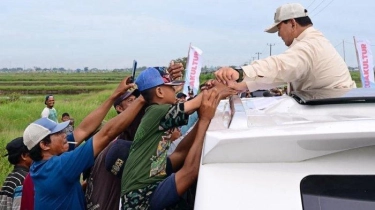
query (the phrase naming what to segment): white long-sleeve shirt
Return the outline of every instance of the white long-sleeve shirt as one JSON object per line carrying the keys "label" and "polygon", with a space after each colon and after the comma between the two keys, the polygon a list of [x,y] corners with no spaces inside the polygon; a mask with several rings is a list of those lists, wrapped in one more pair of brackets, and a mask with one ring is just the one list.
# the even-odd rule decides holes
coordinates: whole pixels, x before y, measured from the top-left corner
{"label": "white long-sleeve shirt", "polygon": [[346,64],[331,43],[325,38],[321,32],[310,26],[298,36],[284,53],[255,61],[250,65],[241,67],[244,71],[244,79],[250,91],[261,89],[268,89],[288,83],[291,85],[293,90],[323,89],[344,88],[356,88],[355,82],[352,79]]}

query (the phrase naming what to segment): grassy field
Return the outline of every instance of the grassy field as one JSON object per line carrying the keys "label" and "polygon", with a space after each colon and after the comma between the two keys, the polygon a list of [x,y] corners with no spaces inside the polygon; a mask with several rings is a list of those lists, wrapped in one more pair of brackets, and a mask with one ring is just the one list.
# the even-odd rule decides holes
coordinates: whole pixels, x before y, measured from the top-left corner
{"label": "grassy field", "polygon": [[[27,125],[40,117],[41,112],[45,106],[44,101],[45,95],[53,93],[55,97],[55,107],[60,118],[62,113],[67,112],[75,119],[75,125],[77,126],[87,114],[98,107],[112,92],[126,74],[124,73],[114,73],[96,73],[64,74],[59,73],[19,74],[0,74],[0,113],[1,118],[0,125],[0,184],[2,184],[5,178],[12,168],[8,162],[6,157],[2,157],[6,153],[5,146],[11,140],[23,134],[23,130],[27,127]],[[358,72],[354,72],[352,76],[357,84],[357,88],[361,86]],[[213,78],[213,74],[202,74],[200,78],[201,82]],[[108,120],[116,115],[114,109],[111,109],[106,118]],[[36,90],[31,94],[25,94],[23,90]],[[82,91],[69,91],[73,89]],[[4,90],[11,90],[7,92]],[[2,91],[7,93],[1,93]]]}
{"label": "grassy field", "polygon": [[[0,112],[2,119],[0,122],[0,182],[1,186],[5,178],[12,168],[8,162],[6,157],[1,157],[6,153],[5,146],[11,140],[23,134],[23,130],[27,127],[27,125],[40,117],[41,112],[44,108],[44,98],[46,94],[53,94],[55,97],[55,107],[60,118],[62,113],[67,112],[75,119],[75,125],[77,126],[85,116],[95,109],[106,99],[107,99],[118,84],[128,74],[124,73],[116,73],[110,72],[108,73],[91,73],[69,74],[53,73],[9,74],[0,74]],[[210,74],[203,74],[200,80],[205,81],[214,77]],[[108,120],[116,115],[114,109],[111,109],[106,118]]]}
{"label": "grassy field", "polygon": [[[0,111],[2,118],[0,122],[0,141],[1,155],[6,154],[6,150],[5,149],[6,143],[18,136],[22,136],[23,132],[27,125],[40,117],[41,112],[44,107],[44,96],[39,96],[29,100],[18,100],[11,102],[4,103],[0,105]],[[92,93],[87,93],[76,95],[55,95],[55,99],[56,101],[55,106],[60,118],[62,113],[67,112],[75,119],[75,125],[79,124],[85,116],[98,107],[112,92],[112,90],[106,90],[98,92]],[[3,157],[0,162],[0,183],[2,183],[8,173],[11,169],[5,157]],[[105,119],[109,119],[116,115],[115,111],[112,108]]]}
{"label": "grassy field", "polygon": [[[78,74],[40,73],[38,74],[0,74],[0,111],[2,119],[0,122],[0,154],[2,158],[0,160],[0,184],[2,184],[5,178],[12,168],[8,162],[6,157],[2,156],[6,154],[5,145],[11,140],[22,135],[24,130],[28,124],[39,118],[44,106],[44,98],[46,94],[54,94],[56,102],[55,107],[60,118],[62,113],[67,112],[75,119],[75,125],[79,124],[85,116],[98,107],[112,92],[126,74],[122,73],[105,73]],[[109,119],[116,115],[115,111],[112,108],[105,119]]]}

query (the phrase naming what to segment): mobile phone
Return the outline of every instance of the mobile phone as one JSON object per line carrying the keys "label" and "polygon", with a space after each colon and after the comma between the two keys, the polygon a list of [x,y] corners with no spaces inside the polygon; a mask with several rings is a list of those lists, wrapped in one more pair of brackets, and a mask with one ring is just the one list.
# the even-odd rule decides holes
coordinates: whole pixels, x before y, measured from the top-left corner
{"label": "mobile phone", "polygon": [[137,61],[135,60],[133,60],[133,65],[131,79],[130,78],[131,82],[130,80],[131,83],[135,82],[135,74],[137,67]]}

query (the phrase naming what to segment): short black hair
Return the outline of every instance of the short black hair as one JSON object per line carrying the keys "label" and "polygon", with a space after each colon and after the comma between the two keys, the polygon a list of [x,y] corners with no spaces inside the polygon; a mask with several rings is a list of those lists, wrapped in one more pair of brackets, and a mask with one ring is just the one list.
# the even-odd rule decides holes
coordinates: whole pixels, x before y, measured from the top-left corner
{"label": "short black hair", "polygon": [[[39,161],[43,159],[42,150],[39,143],[33,147],[30,151],[30,158],[34,161]],[[45,143],[51,143],[50,135],[47,135],[44,139],[40,140],[43,141]]]}
{"label": "short black hair", "polygon": [[310,18],[308,17],[310,16],[304,16],[306,17],[295,18],[295,20],[299,25],[303,26],[307,26],[311,24],[312,26],[313,24]]}
{"label": "short black hair", "polygon": [[[294,18],[297,23],[302,26],[313,25],[313,24],[309,16],[305,16],[305,17]],[[286,24],[287,23],[292,19],[288,19],[288,20],[281,21]],[[307,10],[304,11],[307,13]]]}
{"label": "short black hair", "polygon": [[63,117],[68,116],[69,117],[71,116],[67,113],[63,113],[62,116]]}
{"label": "short black hair", "polygon": [[144,98],[147,104],[148,103],[152,103],[153,99],[154,95],[155,97],[156,88],[160,86],[156,86],[156,87],[148,89],[141,91],[141,94]]}
{"label": "short black hair", "polygon": [[47,102],[50,96],[51,97],[55,97],[52,95],[47,95],[45,98],[45,104],[47,104]]}
{"label": "short black hair", "polygon": [[8,161],[13,165],[17,165],[20,161],[21,155],[26,154],[30,153],[29,152],[26,146],[23,146],[18,152],[18,153],[8,155]]}

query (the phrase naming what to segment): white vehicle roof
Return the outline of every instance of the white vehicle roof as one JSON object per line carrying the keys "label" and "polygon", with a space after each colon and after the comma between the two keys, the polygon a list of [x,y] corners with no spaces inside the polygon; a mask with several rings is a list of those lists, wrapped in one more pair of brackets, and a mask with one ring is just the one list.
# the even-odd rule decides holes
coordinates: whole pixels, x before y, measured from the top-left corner
{"label": "white vehicle roof", "polygon": [[195,209],[302,209],[300,186],[301,180],[307,176],[317,174],[375,174],[374,162],[375,158],[375,108],[372,96],[373,91],[354,89],[354,91],[344,90],[339,90],[332,93],[323,91],[319,92],[296,92],[294,98],[289,96],[241,99],[237,97],[221,102],[206,134],[198,182]]}

